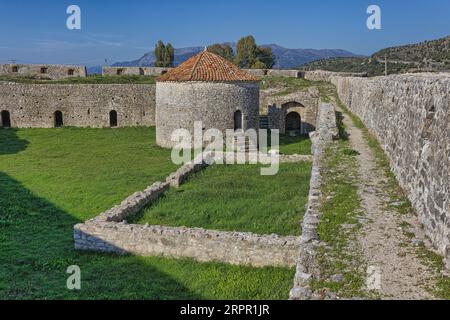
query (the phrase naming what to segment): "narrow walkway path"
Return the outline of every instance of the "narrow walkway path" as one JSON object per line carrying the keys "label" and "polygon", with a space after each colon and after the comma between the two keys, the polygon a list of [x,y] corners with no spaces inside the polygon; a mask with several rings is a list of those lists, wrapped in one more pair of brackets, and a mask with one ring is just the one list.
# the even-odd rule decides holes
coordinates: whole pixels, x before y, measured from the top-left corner
{"label": "narrow walkway path", "polygon": [[[363,258],[373,273],[372,283],[375,293],[379,294],[382,299],[434,299],[424,286],[432,284],[436,274],[417,257],[415,245],[419,239],[425,241],[419,222],[414,213],[401,214],[392,209],[387,208],[390,202],[389,190],[385,187],[388,181],[384,171],[377,165],[374,154],[364,138],[362,131],[354,125],[351,119],[344,114],[344,121],[352,148],[359,152],[358,159],[359,166],[358,170],[359,180],[358,191],[365,214],[361,219],[362,227],[357,237],[357,244],[362,250]],[[410,237],[405,232],[405,228],[410,232]],[[380,280],[377,284],[377,275]]]}

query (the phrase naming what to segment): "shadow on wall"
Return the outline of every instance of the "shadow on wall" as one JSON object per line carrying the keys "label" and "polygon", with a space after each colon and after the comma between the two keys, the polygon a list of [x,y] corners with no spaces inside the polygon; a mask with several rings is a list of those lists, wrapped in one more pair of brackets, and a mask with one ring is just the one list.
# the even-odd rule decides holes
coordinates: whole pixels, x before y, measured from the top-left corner
{"label": "shadow on wall", "polygon": [[[0,266],[0,299],[164,299],[201,299],[178,281],[167,275],[139,257],[131,256],[102,255],[75,251],[72,237],[74,225],[81,222],[48,201],[37,196],[7,174],[0,172]],[[78,265],[81,269],[81,291],[71,291],[66,288],[67,275],[66,271],[69,265]],[[171,265],[170,261],[166,264]]]}
{"label": "shadow on wall", "polygon": [[11,128],[0,128],[0,155],[15,154],[25,150],[29,144],[28,140],[20,139],[17,134],[18,130]]}

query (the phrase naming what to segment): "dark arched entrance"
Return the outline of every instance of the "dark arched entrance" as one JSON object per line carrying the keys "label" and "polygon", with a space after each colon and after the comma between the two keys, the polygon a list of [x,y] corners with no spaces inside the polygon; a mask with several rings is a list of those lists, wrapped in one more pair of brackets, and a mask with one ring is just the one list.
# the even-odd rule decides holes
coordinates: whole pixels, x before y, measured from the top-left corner
{"label": "dark arched entrance", "polygon": [[242,128],[242,112],[239,110],[234,113],[234,130],[241,130]]}
{"label": "dark arched entrance", "polygon": [[301,132],[301,119],[300,115],[296,112],[291,112],[287,114],[286,119],[286,133],[299,135]]}
{"label": "dark arched entrance", "polygon": [[1,112],[1,125],[3,128],[7,128],[11,127],[11,121],[10,112],[5,110]]}
{"label": "dark arched entrance", "polygon": [[64,125],[63,116],[62,112],[60,111],[56,111],[54,114],[54,126],[57,128],[62,127]]}
{"label": "dark arched entrance", "polygon": [[110,127],[117,127],[118,125],[118,119],[117,112],[115,110],[111,110],[109,115],[110,121]]}

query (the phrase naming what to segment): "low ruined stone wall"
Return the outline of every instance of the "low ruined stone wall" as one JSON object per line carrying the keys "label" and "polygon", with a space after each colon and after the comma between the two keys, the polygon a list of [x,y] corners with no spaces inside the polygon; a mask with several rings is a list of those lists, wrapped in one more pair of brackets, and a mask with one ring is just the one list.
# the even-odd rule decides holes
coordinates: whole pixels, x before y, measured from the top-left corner
{"label": "low ruined stone wall", "polygon": [[131,126],[154,126],[156,105],[155,92],[155,85],[133,84],[24,84],[5,82],[0,82],[0,111],[9,111],[12,127],[21,128],[50,128],[55,126],[55,111],[63,112],[63,126],[88,127],[110,127],[110,112],[114,110],[117,114],[117,123],[118,127]]}
{"label": "low ruined stone wall", "polygon": [[231,264],[248,265],[259,267],[268,266],[294,266],[296,262],[296,257],[299,247],[298,237],[261,236],[249,233],[225,232],[194,228],[136,225],[131,225],[124,223],[108,223],[95,221],[90,223],[77,225],[74,230],[75,248],[79,250],[91,250],[123,254],[132,254],[144,256],[161,256],[175,258],[192,258],[198,261],[218,261]]}
{"label": "low ruined stone wall", "polygon": [[137,75],[154,76],[158,76],[163,74],[172,69],[173,68],[159,67],[111,67],[107,66],[109,67],[103,67],[102,70],[102,74],[105,75],[111,76],[120,75]]}
{"label": "low ruined stone wall", "polygon": [[[79,250],[148,256],[160,256],[176,258],[191,258],[201,261],[216,261],[233,264],[248,265],[259,267],[268,266],[295,266],[300,245],[299,237],[294,236],[282,237],[275,235],[260,235],[244,232],[228,232],[195,228],[137,225],[128,224],[126,220],[138,214],[141,210],[157,201],[171,187],[179,187],[189,176],[213,163],[213,157],[211,153],[205,153],[168,176],[165,182],[157,182],[140,192],[135,193],[126,199],[120,204],[104,212],[95,218],[74,226],[74,241],[75,249]],[[304,161],[310,159],[301,156],[293,157],[284,160],[291,162],[295,160]],[[215,158],[224,155],[214,155]]]}
{"label": "low ruined stone wall", "polygon": [[296,268],[296,273],[294,279],[294,285],[290,293],[290,300],[297,300],[314,299],[314,294],[310,287],[310,281],[315,278],[318,278],[319,267],[315,258],[319,239],[317,228],[321,218],[320,205],[321,207],[321,187],[322,183],[321,166],[326,148],[334,140],[339,139],[339,133],[334,105],[329,104],[323,104],[319,107],[318,118],[318,130],[310,134],[312,142],[313,154],[313,165],[311,174],[310,187],[307,208],[302,224],[302,233],[299,253]]}
{"label": "low ruined stone wall", "polygon": [[325,81],[329,82],[333,76],[334,77],[338,76],[345,77],[367,77],[367,73],[353,73],[339,72],[335,72],[320,70],[316,70],[314,71],[302,71],[302,77],[307,80],[314,81]]}
{"label": "low ruined stone wall", "polygon": [[390,159],[391,167],[400,184],[407,193],[423,224],[427,235],[440,253],[447,258],[447,265],[450,269],[450,109],[450,74],[419,74],[417,75],[402,75],[367,79],[334,77],[332,81],[336,86],[339,95],[343,103],[362,120],[370,132],[374,134]]}
{"label": "low ruined stone wall", "polygon": [[52,65],[44,64],[40,65],[34,64],[0,64],[0,75],[17,76],[23,76],[31,77],[47,79],[51,79],[55,80],[68,78],[73,77],[86,77],[87,74],[85,66],[67,65]]}

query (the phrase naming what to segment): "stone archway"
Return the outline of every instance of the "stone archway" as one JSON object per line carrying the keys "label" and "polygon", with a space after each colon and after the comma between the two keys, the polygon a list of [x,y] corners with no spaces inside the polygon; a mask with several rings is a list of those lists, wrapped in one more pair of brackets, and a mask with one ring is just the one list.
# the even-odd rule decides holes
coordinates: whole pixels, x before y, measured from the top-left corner
{"label": "stone archway", "polygon": [[286,115],[285,124],[286,133],[290,135],[300,135],[301,133],[301,117],[299,113],[295,112],[290,112]]}
{"label": "stone archway", "polygon": [[55,111],[54,116],[54,127],[56,128],[63,127],[64,123],[63,117],[63,113],[60,111]]}
{"label": "stone archway", "polygon": [[11,119],[10,112],[5,110],[3,111],[1,111],[1,126],[4,128],[10,128],[11,126]]}
{"label": "stone archway", "polygon": [[113,110],[111,112],[110,110],[109,117],[110,123],[110,127],[117,127],[118,125],[118,118],[117,111]]}

